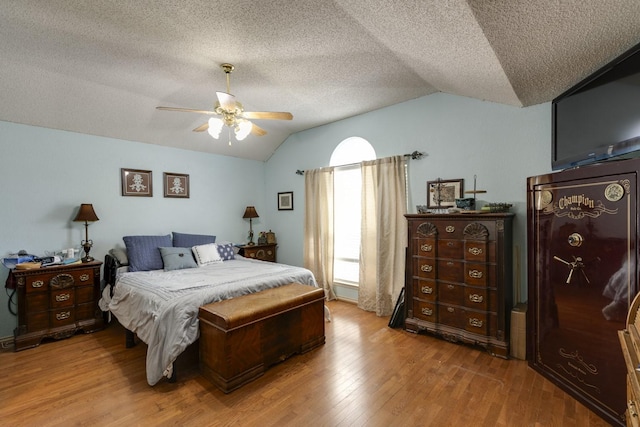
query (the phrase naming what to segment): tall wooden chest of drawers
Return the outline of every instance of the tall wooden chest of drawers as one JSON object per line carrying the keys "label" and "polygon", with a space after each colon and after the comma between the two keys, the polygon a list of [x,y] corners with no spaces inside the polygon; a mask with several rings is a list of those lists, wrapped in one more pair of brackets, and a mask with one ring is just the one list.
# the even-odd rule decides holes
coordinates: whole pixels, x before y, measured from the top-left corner
{"label": "tall wooden chest of drawers", "polygon": [[424,331],[436,334],[450,341],[482,345],[494,355],[507,358],[509,354],[509,322],[512,305],[512,227],[513,213],[470,213],[466,214],[421,214],[407,215],[409,240],[406,269],[405,300],[406,313],[405,326],[407,330],[414,332]]}
{"label": "tall wooden chest of drawers", "polygon": [[55,266],[26,270],[15,270],[11,272],[17,285],[18,303],[18,325],[14,333],[16,351],[38,346],[43,338],[61,339],[69,337],[81,329],[87,333],[102,329],[104,325],[103,316],[97,304],[100,296],[100,270],[101,262],[93,262],[63,266]]}

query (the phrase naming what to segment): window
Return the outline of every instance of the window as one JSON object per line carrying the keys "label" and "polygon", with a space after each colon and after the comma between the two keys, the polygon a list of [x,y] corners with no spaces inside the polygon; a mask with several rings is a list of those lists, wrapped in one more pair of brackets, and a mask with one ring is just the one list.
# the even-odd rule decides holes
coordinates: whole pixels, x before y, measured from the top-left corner
{"label": "window", "polygon": [[366,160],[372,160],[376,158],[375,151],[367,140],[357,137],[353,137],[343,140],[335,149],[330,160],[330,165],[335,167],[334,172],[334,282],[349,284],[357,286],[359,281],[359,266],[361,223],[361,175],[359,162]]}

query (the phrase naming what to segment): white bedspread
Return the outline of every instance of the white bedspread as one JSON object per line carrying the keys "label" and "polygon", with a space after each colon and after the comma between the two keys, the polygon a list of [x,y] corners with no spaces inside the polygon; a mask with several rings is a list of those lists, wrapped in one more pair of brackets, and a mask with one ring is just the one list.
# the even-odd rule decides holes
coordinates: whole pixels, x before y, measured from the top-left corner
{"label": "white bedspread", "polygon": [[236,259],[203,267],[165,272],[161,270],[145,272],[123,273],[118,275],[113,295],[108,303],[108,308],[117,318],[122,325],[133,332],[148,345],[146,364],[147,380],[150,385],[154,385],[165,375],[171,374],[170,366],[184,350],[199,337],[198,308],[205,304],[235,297],[295,282],[317,286],[314,276],[309,270],[303,268],[248,259],[236,255]]}

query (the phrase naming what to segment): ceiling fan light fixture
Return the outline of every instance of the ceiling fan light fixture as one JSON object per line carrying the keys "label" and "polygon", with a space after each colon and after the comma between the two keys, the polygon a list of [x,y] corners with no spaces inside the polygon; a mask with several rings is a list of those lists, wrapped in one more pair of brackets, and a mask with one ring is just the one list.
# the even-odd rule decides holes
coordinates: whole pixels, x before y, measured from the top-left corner
{"label": "ceiling fan light fixture", "polygon": [[236,139],[240,141],[245,139],[248,136],[252,129],[252,123],[246,120],[239,120],[235,129],[235,131]]}
{"label": "ceiling fan light fixture", "polygon": [[220,134],[222,129],[224,125],[224,122],[220,118],[212,117],[208,120],[208,133],[215,139],[219,139]]}

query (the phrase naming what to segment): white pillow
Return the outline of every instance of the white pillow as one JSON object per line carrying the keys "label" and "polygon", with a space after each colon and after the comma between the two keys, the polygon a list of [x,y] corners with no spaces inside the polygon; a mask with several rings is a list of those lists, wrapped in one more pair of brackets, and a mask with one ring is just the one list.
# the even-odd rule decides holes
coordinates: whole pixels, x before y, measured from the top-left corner
{"label": "white pillow", "polygon": [[192,249],[196,262],[200,267],[216,263],[221,263],[223,261],[218,251],[217,246],[215,243],[193,246]]}

